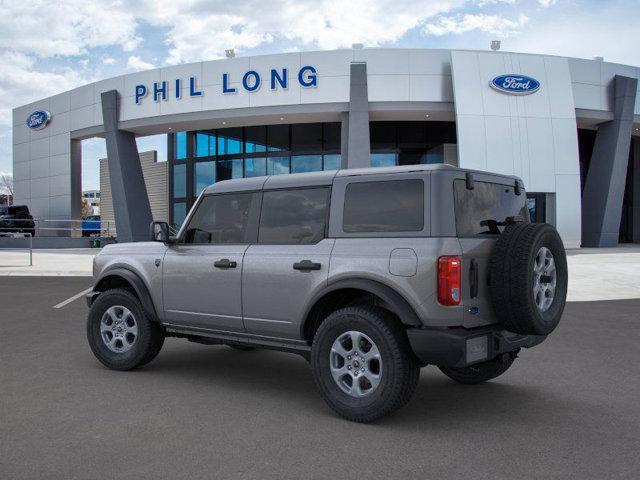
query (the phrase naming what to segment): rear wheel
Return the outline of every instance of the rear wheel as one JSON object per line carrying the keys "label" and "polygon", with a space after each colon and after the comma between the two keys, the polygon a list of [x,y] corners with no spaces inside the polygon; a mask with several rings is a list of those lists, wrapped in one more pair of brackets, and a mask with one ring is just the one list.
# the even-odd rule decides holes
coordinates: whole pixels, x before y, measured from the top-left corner
{"label": "rear wheel", "polygon": [[419,366],[410,348],[405,331],[394,316],[384,310],[375,307],[361,306],[341,309],[331,314],[321,325],[314,338],[311,355],[311,362],[316,382],[323,398],[336,413],[349,420],[359,422],[369,422],[382,417],[398,409],[408,402],[416,387],[419,376]]}
{"label": "rear wheel", "polygon": [[116,370],[130,370],[148,363],[156,357],[164,344],[164,335],[162,327],[156,322],[152,321],[144,310],[139,300],[129,291],[121,289],[113,289],[100,294],[93,303],[87,321],[87,337],[91,350],[99,361],[109,368]]}
{"label": "rear wheel", "polygon": [[458,368],[438,367],[444,374],[455,381],[462,384],[471,385],[477,384],[494,379],[507,371],[513,363],[516,357],[515,354],[504,354],[492,360],[472,365],[462,368]]}

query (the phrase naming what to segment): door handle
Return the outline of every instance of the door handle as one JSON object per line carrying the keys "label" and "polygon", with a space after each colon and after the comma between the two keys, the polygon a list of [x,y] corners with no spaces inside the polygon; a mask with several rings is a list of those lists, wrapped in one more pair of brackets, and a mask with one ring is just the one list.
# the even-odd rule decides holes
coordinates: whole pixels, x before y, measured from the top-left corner
{"label": "door handle", "polygon": [[294,263],[293,265],[293,269],[296,270],[304,271],[319,270],[321,269],[321,265],[320,263],[316,263],[309,260],[302,260],[302,261]]}
{"label": "door handle", "polygon": [[237,262],[224,258],[214,262],[214,267],[224,269],[232,268],[236,268],[237,266]]}

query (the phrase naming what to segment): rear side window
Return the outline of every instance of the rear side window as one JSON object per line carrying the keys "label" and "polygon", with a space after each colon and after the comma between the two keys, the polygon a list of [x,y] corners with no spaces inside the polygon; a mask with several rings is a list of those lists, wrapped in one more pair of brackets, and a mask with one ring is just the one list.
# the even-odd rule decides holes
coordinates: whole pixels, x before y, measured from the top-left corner
{"label": "rear side window", "polygon": [[239,194],[226,194],[205,196],[199,204],[190,221],[184,237],[185,243],[200,244],[227,244],[246,243],[247,228],[253,195],[252,193],[241,193]]}
{"label": "rear side window", "polygon": [[529,215],[526,205],[526,196],[523,190],[521,195],[516,195],[512,186],[475,181],[473,190],[467,189],[465,180],[454,180],[454,189],[456,226],[458,236],[464,237],[482,235],[500,234],[504,229],[508,217],[520,216],[524,222],[529,223]]}
{"label": "rear side window", "polygon": [[327,222],[329,199],[329,188],[310,188],[306,189],[278,190],[264,192],[263,198],[258,241],[263,244],[315,244],[324,238]]}
{"label": "rear side window", "polygon": [[407,180],[398,180],[350,183],[346,188],[343,221],[343,231],[349,233],[376,232],[416,232],[424,229],[424,182],[419,179],[409,179]]}

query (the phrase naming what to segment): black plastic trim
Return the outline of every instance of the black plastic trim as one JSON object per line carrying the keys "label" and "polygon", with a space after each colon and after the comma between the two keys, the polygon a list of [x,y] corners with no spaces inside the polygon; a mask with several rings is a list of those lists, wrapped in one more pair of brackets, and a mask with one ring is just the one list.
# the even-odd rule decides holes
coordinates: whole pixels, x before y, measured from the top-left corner
{"label": "black plastic trim", "polygon": [[[146,285],[137,273],[122,267],[117,267],[106,271],[105,271],[97,281],[94,287],[94,291],[89,294],[98,292],[98,294],[101,293],[100,286],[101,282],[107,278],[113,276],[120,277],[128,282],[132,286],[141,302],[142,305],[145,310],[151,317],[153,319],[157,321],[159,320],[152,298]],[[93,297],[92,302],[96,299]]]}
{"label": "black plastic trim", "polygon": [[305,324],[308,319],[309,314],[318,301],[331,292],[343,289],[355,289],[362,290],[377,296],[384,301],[389,308],[391,312],[397,315],[403,324],[416,327],[423,325],[419,318],[409,303],[405,298],[390,287],[374,280],[355,278],[342,280],[330,284],[317,294],[309,303],[303,319],[301,334],[304,338],[304,333]]}
{"label": "black plastic trim", "polygon": [[530,348],[543,342],[547,336],[527,335],[516,334],[506,331],[499,324],[469,329],[463,328],[407,328],[407,333],[411,347],[414,353],[423,363],[454,368],[462,368],[477,362],[467,362],[466,355],[467,340],[484,336],[488,336],[487,347],[487,356],[478,362],[490,361],[499,355],[511,352],[520,348]]}

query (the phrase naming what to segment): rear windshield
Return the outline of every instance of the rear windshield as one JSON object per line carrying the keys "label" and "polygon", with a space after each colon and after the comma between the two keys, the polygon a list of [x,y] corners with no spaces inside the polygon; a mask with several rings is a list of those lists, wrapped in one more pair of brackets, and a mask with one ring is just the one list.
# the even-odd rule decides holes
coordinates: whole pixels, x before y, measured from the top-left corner
{"label": "rear windshield", "polygon": [[467,189],[465,180],[454,180],[455,211],[457,235],[462,237],[498,234],[503,231],[509,217],[522,217],[523,222],[529,223],[529,215],[526,206],[526,195],[523,189],[520,195],[516,195],[512,186],[475,181],[473,190]]}

